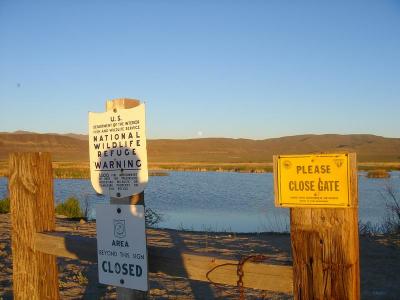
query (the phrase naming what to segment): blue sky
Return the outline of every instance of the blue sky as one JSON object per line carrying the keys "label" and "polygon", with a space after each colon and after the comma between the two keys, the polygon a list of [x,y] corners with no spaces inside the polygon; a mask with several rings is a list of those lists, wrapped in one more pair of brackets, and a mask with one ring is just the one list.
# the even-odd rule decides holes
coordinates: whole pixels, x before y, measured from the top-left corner
{"label": "blue sky", "polygon": [[400,1],[394,1],[124,1],[22,1],[0,0],[0,131],[29,130],[38,132],[87,133],[87,111],[103,111],[106,99],[128,97],[141,99],[147,103],[147,134],[149,138],[240,137],[259,139],[309,133],[367,133],[400,138]]}

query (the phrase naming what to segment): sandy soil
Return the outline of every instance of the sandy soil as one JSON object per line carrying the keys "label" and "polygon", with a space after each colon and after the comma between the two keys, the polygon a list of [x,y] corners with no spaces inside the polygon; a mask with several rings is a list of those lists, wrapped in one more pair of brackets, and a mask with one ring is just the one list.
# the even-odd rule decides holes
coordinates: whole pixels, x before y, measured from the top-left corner
{"label": "sandy soil", "polygon": [[[165,245],[179,249],[204,254],[210,254],[233,259],[237,259],[244,255],[255,254],[266,254],[270,257],[268,263],[291,265],[290,242],[290,236],[286,234],[235,234],[202,232],[198,233],[156,229],[148,229],[148,240],[150,244]],[[361,289],[362,299],[400,299],[400,242],[399,237],[378,236],[370,237],[361,236],[360,240],[361,262]],[[82,261],[58,258],[60,295],[62,299],[115,299],[115,289],[98,283],[97,276],[97,265]],[[238,293],[235,287],[216,287],[206,282],[193,281],[182,278],[173,277],[160,273],[150,273],[150,299],[238,299]],[[12,299],[12,261],[10,239],[10,215],[0,215],[0,299]],[[95,236],[95,223],[81,224],[77,222],[58,219],[56,225],[75,234],[91,236]],[[292,295],[281,294],[265,291],[246,289],[245,294],[247,299],[292,299]]]}

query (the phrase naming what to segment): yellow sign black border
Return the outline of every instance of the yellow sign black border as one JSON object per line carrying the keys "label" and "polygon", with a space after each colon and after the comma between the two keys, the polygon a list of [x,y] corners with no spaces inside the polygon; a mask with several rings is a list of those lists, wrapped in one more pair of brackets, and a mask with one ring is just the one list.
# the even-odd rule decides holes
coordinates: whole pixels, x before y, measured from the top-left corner
{"label": "yellow sign black border", "polygon": [[[352,186],[351,175],[351,164],[350,157],[349,153],[321,153],[317,154],[290,155],[278,155],[274,156],[274,177],[275,185],[275,206],[280,207],[286,207],[288,208],[293,207],[295,208],[304,207],[313,208],[311,207],[320,208],[348,208],[352,206],[351,193]],[[299,158],[322,157],[329,157],[334,158],[340,156],[346,156],[346,173],[347,177],[346,180],[348,185],[347,194],[347,201],[339,204],[324,203],[318,204],[319,203],[304,204],[289,202],[285,202],[282,198],[282,191],[281,187],[282,181],[281,176],[282,174],[280,160],[283,158]]]}

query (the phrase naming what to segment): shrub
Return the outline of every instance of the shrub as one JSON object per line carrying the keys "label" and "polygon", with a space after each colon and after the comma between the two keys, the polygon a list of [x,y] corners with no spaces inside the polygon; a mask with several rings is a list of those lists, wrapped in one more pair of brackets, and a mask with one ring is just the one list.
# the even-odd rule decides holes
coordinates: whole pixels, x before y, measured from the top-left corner
{"label": "shrub", "polygon": [[70,197],[63,203],[58,203],[55,210],[57,214],[59,214],[64,215],[70,218],[79,218],[83,217],[83,213],[81,209],[79,201],[74,197]]}
{"label": "shrub", "polygon": [[367,173],[367,177],[370,178],[388,178],[390,177],[390,173],[385,170],[382,170],[378,169],[380,170],[372,170]]}
{"label": "shrub", "polygon": [[359,231],[360,235],[369,236],[369,237],[377,235],[381,233],[386,233],[384,224],[380,224],[376,223],[374,224],[369,221],[367,222],[363,222],[359,221]]}
{"label": "shrub", "polygon": [[1,200],[0,201],[0,214],[2,214],[9,213],[10,211],[10,202],[9,198],[5,198]]}
{"label": "shrub", "polygon": [[386,204],[386,207],[388,211],[388,214],[384,224],[387,233],[398,234],[400,233],[400,199],[398,195],[394,189],[393,186],[388,185],[386,188],[386,193],[389,199]]}
{"label": "shrub", "polygon": [[152,209],[148,207],[146,207],[145,212],[145,219],[146,225],[150,227],[154,227],[158,225],[158,223],[162,222],[163,221],[163,217]]}

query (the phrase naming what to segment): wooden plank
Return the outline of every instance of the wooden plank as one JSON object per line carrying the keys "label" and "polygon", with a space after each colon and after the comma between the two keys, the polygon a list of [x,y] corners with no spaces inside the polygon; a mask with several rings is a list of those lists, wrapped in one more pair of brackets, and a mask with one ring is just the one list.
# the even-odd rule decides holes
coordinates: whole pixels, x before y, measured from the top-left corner
{"label": "wooden plank", "polygon": [[[172,276],[188,278],[192,280],[207,281],[206,273],[213,268],[219,265],[228,263],[233,264],[237,264],[236,260],[223,259],[211,256],[206,256],[185,252],[179,252],[167,248],[157,247],[148,247],[149,263],[149,271],[153,273],[160,272]],[[49,254],[75,259],[85,260],[97,262],[97,244],[95,238],[84,237],[57,232],[52,233],[36,233],[36,249]],[[292,267],[279,265],[271,265],[264,263],[246,263],[244,266],[244,287],[286,293],[291,293],[293,285],[292,276]],[[225,266],[215,270],[210,275],[210,279],[217,283],[236,286],[237,277],[235,266]]]}
{"label": "wooden plank", "polygon": [[350,180],[350,192],[352,207],[348,208],[290,208],[291,239],[293,262],[293,269],[294,295],[295,299],[360,299],[359,264],[358,212],[358,198],[356,154],[349,154],[351,167]]}
{"label": "wooden plank", "polygon": [[[209,278],[214,282],[227,285],[236,286],[238,278],[236,265],[238,261],[188,253],[180,253],[178,257],[164,250],[165,253],[156,256],[155,249],[149,248],[149,254],[151,258],[150,263],[150,270],[153,272],[162,270],[163,272],[173,276],[186,277],[193,280],[204,281],[208,281],[206,276],[207,272],[219,265],[229,264],[216,269],[209,274]],[[275,265],[271,265],[263,263],[249,263],[245,264],[243,268],[244,274],[243,281],[244,287],[256,289],[273,291],[285,293],[292,293],[292,268],[288,266]]]}
{"label": "wooden plank", "polygon": [[[120,98],[118,99],[108,100],[106,103],[106,110],[111,111],[119,109],[123,109],[132,108],[140,105],[140,101],[135,99]],[[143,300],[147,299],[147,292],[135,290],[130,289],[121,287],[117,287],[117,300],[139,300],[143,299]],[[134,195],[130,197],[119,198],[115,198],[111,197],[110,202],[112,204],[144,205],[144,192]]]}
{"label": "wooden plank", "polygon": [[96,238],[85,237],[63,233],[64,232],[49,232],[45,233],[35,233],[35,250],[45,253],[60,257],[83,260],[97,263],[97,243]]}
{"label": "wooden plank", "polygon": [[13,293],[14,299],[59,299],[58,282],[58,272],[56,262],[56,257],[36,250],[35,245],[35,233],[45,231],[55,230],[55,221],[53,191],[53,176],[52,171],[51,158],[49,153],[12,153],[9,158],[9,188],[11,204],[12,236],[13,274]]}

